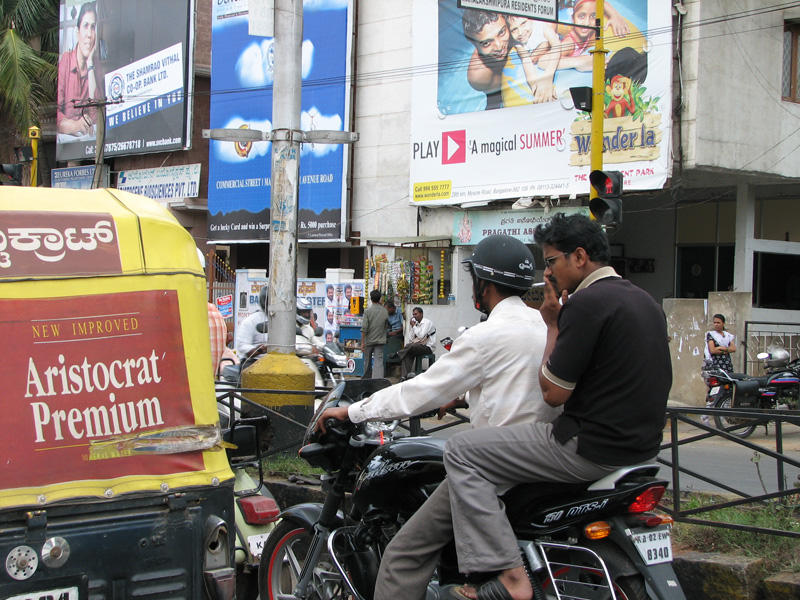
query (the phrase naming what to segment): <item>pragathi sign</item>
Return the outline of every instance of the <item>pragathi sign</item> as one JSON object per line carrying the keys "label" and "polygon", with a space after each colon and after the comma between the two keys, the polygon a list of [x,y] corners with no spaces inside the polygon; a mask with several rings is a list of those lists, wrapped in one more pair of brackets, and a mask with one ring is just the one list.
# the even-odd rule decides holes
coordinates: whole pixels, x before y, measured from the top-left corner
{"label": "pragathi sign", "polygon": [[[573,107],[569,88],[591,85],[594,31],[577,25],[594,25],[594,0],[559,2],[558,23],[524,18],[501,12],[459,7],[457,0],[416,3],[413,18],[412,134],[409,147],[411,171],[409,197],[413,205],[433,206],[532,196],[588,194],[592,118]],[[626,190],[662,188],[670,172],[671,96],[671,4],[652,0],[606,0],[606,49],[603,157],[605,168],[622,171]],[[511,5],[505,2],[471,2],[475,5]]]}
{"label": "pragathi sign", "polygon": [[170,151],[186,147],[191,113],[192,69],[194,0],[106,0],[100,1],[62,0],[60,6],[60,54],[58,70],[57,109],[57,159],[62,161],[95,157],[99,103],[106,103],[104,155],[111,156]]}

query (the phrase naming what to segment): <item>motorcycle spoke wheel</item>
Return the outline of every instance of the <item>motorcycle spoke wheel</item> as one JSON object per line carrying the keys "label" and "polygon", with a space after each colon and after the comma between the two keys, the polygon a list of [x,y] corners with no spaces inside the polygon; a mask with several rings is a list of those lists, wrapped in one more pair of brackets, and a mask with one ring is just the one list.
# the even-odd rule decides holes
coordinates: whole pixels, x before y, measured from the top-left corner
{"label": "motorcycle spoke wheel", "polygon": [[[742,425],[754,421],[751,419],[739,418],[723,415],[714,415],[715,425],[717,429],[726,429],[738,425]],[[733,435],[743,439],[752,434],[756,428],[756,423],[749,424],[727,432]],[[731,396],[727,396],[718,400],[715,404],[715,408],[726,409],[731,409],[732,405]]]}
{"label": "motorcycle spoke wheel", "polygon": [[[308,529],[283,521],[270,535],[264,548],[259,567],[259,596],[261,600],[291,600],[307,555],[313,535]],[[313,569],[306,596],[310,600],[343,600],[351,597],[345,591],[344,582],[325,549]]]}

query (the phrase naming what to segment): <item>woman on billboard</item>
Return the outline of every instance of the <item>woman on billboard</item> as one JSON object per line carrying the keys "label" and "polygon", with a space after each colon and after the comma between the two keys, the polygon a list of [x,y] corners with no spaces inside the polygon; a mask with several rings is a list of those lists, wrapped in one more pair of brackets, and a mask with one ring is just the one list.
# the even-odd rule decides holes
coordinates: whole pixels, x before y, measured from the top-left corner
{"label": "woman on billboard", "polygon": [[59,59],[58,70],[57,123],[57,133],[71,134],[77,136],[94,135],[94,127],[96,120],[96,107],[75,108],[75,103],[80,104],[88,99],[102,97],[102,78],[95,69],[95,64],[100,62],[97,59],[97,5],[94,1],[81,4],[76,23],[76,43],[74,48],[63,53]]}

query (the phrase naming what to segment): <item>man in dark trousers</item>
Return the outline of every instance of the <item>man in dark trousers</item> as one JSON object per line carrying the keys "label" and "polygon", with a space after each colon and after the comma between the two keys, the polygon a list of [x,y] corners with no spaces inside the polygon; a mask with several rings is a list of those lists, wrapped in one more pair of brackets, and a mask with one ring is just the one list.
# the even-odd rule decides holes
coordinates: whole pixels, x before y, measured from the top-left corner
{"label": "man in dark trousers", "polygon": [[[576,482],[595,480],[620,467],[638,464],[653,458],[659,450],[672,374],[665,317],[661,308],[648,293],[620,278],[609,264],[608,239],[599,225],[583,216],[556,214],[548,224],[538,226],[533,237],[542,249],[545,263],[545,299],[539,310],[547,327],[547,342],[539,370],[539,381],[546,404],[563,407],[563,413],[553,423],[537,422],[467,431],[454,435],[446,444],[444,458],[448,476],[454,535],[461,573],[501,571],[500,575],[482,586],[481,597],[529,600],[533,592],[524,569],[519,547],[498,494],[514,485],[525,482],[553,481]],[[465,585],[460,591],[465,598],[478,598],[477,590]]]}
{"label": "man in dark trousers", "polygon": [[[364,358],[364,374],[362,378],[384,378],[384,361],[383,354],[385,345],[387,341],[388,311],[381,303],[382,293],[378,290],[372,290],[370,294],[371,305],[365,310],[362,320],[361,339],[361,347]],[[372,363],[374,358],[374,366]]]}

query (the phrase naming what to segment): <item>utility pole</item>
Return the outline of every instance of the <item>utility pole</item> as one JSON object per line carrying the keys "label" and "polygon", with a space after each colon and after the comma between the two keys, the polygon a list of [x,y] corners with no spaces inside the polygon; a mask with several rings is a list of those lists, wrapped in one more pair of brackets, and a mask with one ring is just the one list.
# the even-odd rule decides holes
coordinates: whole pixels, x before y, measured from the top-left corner
{"label": "utility pole", "polygon": [[118,104],[123,102],[122,98],[115,100],[109,100],[103,99],[89,99],[81,103],[74,103],[74,107],[83,109],[91,107],[97,108],[96,131],[95,162],[95,167],[92,185],[92,189],[96,189],[101,186],[102,178],[102,168],[104,161],[104,146],[106,114],[106,106],[109,104]]}
{"label": "utility pole", "polygon": [[274,15],[275,49],[272,120],[273,124],[272,141],[269,293],[269,306],[270,326],[268,340],[268,352],[295,353],[296,272],[297,256],[297,219],[301,130],[300,125],[301,95],[303,0],[275,0]]}
{"label": "utility pole", "polygon": [[[607,52],[604,46],[604,28],[605,24],[604,9],[604,0],[596,0],[595,8],[596,12],[595,24],[597,33],[594,49],[590,51],[593,57],[591,131],[590,162],[590,171],[603,170],[603,154],[605,81],[605,56]],[[590,200],[599,196],[597,190],[590,184]]]}

